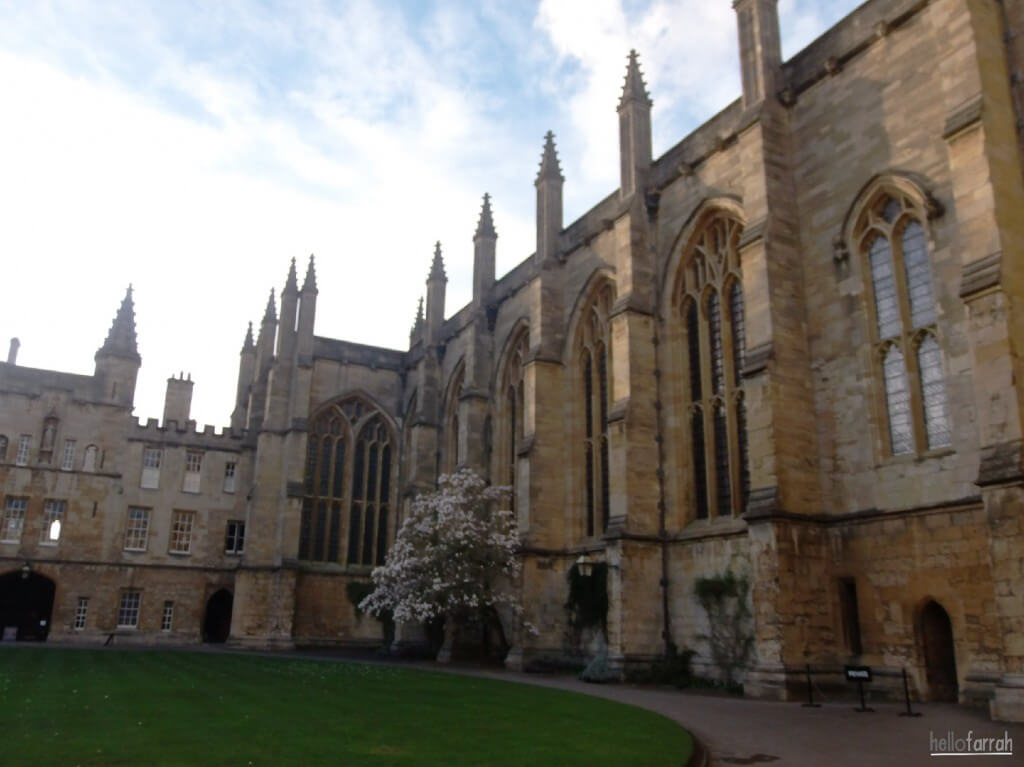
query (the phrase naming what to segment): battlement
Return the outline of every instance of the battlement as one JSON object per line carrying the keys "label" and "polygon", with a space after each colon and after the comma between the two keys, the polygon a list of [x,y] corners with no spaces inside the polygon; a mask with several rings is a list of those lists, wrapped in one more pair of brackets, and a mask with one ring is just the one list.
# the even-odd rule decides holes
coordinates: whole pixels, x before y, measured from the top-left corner
{"label": "battlement", "polygon": [[193,419],[181,424],[174,420],[170,420],[161,425],[156,418],[143,419],[139,417],[127,437],[128,441],[139,441],[170,446],[182,446],[208,450],[220,450],[239,451],[247,444],[250,434],[249,430],[235,430],[226,425],[218,432],[215,426],[207,424],[200,430]]}

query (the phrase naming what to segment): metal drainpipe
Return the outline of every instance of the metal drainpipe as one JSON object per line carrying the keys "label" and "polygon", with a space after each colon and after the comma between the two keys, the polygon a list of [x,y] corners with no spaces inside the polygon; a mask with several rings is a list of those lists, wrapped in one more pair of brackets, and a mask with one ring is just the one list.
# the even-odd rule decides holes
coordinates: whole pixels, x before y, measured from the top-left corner
{"label": "metal drainpipe", "polygon": [[660,583],[663,623],[662,636],[664,644],[664,654],[666,658],[674,656],[677,648],[672,640],[668,585],[669,555],[666,522],[667,511],[665,497],[663,422],[662,377],[661,377],[659,328],[663,320],[660,309],[657,252],[654,236],[655,228],[654,224],[661,194],[654,192],[646,195],[645,204],[648,216],[648,245],[652,270],[652,294],[654,302],[654,320],[652,328],[652,342],[654,349],[655,404],[655,438],[658,456],[656,473],[658,482],[659,534],[661,553],[661,576]]}

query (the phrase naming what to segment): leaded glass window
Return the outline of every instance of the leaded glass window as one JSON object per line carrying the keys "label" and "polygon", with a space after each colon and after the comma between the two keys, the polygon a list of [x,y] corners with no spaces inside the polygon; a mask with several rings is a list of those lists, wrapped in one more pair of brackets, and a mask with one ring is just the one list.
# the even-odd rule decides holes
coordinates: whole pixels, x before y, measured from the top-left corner
{"label": "leaded glass window", "polygon": [[520,329],[510,345],[510,352],[505,364],[501,390],[504,392],[504,409],[501,426],[503,433],[499,455],[502,483],[510,488],[511,509],[514,513],[517,509],[518,465],[518,454],[523,435],[524,393],[524,378],[529,339],[528,330]]}
{"label": "leaded glass window", "polygon": [[682,401],[688,414],[689,436],[678,441],[688,452],[689,471],[682,474],[691,478],[693,514],[696,519],[740,514],[744,510],[750,483],[745,415],[742,404],[742,379],[745,356],[745,313],[738,244],[742,228],[738,221],[717,211],[706,218],[684,250],[677,299],[683,331],[681,362],[686,368]]}
{"label": "leaded glass window", "polygon": [[350,565],[370,565],[383,563],[388,543],[392,489],[394,480],[391,433],[381,414],[357,400],[351,399],[327,407],[312,419],[307,444],[306,468],[299,536],[299,558],[308,561],[332,562]]}
{"label": "leaded glass window", "polygon": [[587,536],[601,535],[607,527],[610,516],[610,459],[608,439],[608,417],[611,393],[609,382],[610,357],[609,352],[610,338],[608,316],[614,299],[611,284],[606,284],[596,291],[580,318],[578,370],[581,380],[582,407],[580,412],[583,441],[581,456],[583,467],[582,474],[583,528]]}
{"label": "leaded glass window", "polygon": [[952,440],[941,348],[937,336],[937,305],[923,212],[920,206],[906,194],[881,192],[865,207],[853,233],[865,256],[870,277],[868,304],[872,317],[880,376],[885,422],[886,451],[893,456],[950,447]]}

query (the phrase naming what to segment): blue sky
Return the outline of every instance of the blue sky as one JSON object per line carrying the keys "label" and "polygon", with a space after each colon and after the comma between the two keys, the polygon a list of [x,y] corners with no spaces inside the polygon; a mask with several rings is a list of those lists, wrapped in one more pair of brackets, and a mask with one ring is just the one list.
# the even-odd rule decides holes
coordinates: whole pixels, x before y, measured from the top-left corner
{"label": "blue sky", "polygon": [[[0,211],[0,253],[9,269],[0,338],[20,337],[22,365],[88,373],[128,282],[134,283],[142,368],[136,399],[137,416],[160,417],[166,377],[184,370],[196,381],[192,415],[200,423],[226,424],[233,402],[238,353],[248,320],[259,322],[269,289],[282,286],[290,259],[316,254],[319,289],[316,334],[404,349],[436,239],[442,242],[449,278],[448,315],[469,301],[473,233],[483,192],[493,195],[500,276],[534,249],[534,180],[545,131],[554,130],[565,179],[566,224],[618,187],[616,107],[628,50],[636,47],[653,101],[654,152],[660,154],[739,95],[735,16],[730,0],[543,0],[539,2],[258,2],[246,0],[149,2],[0,0]],[[788,58],[857,6],[854,0],[779,0],[784,54]]]}

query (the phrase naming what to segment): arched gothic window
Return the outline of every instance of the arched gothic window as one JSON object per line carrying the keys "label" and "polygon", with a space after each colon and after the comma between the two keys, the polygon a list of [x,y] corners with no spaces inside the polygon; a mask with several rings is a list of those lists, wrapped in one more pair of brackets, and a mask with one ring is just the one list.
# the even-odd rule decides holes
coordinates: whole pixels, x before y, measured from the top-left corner
{"label": "arched gothic window", "polygon": [[[359,565],[382,564],[387,548],[393,490],[393,451],[390,431],[380,414],[355,397],[324,408],[311,420],[308,437],[302,513],[300,526],[299,559]],[[341,559],[342,541],[347,541],[346,559]]]}
{"label": "arched gothic window", "polygon": [[510,346],[510,351],[506,361],[501,386],[499,393],[502,416],[501,446],[498,452],[500,464],[499,471],[500,483],[511,488],[512,511],[516,512],[517,469],[518,453],[522,442],[524,430],[524,373],[529,344],[529,332],[522,328]]}
{"label": "arched gothic window", "polygon": [[745,316],[738,247],[742,226],[737,220],[720,212],[710,215],[692,237],[683,254],[680,284],[676,298],[680,309],[683,343],[679,360],[685,372],[682,378],[682,397],[689,426],[687,438],[681,441],[689,451],[695,518],[702,519],[743,513],[749,492],[749,476],[746,419],[742,378],[745,350]]}
{"label": "arched gothic window", "polygon": [[459,461],[459,404],[464,384],[464,368],[461,364],[453,375],[449,385],[445,403],[444,436],[445,437],[442,473],[449,474],[453,473],[457,470]]}
{"label": "arched gothic window", "polygon": [[864,209],[853,230],[855,241],[865,260],[869,311],[880,375],[883,405],[887,424],[885,444],[890,455],[909,454],[948,447],[952,442],[941,350],[936,331],[936,303],[923,212],[909,195],[887,190],[879,193]]}
{"label": "arched gothic window", "polygon": [[578,336],[578,363],[580,394],[581,398],[583,485],[584,529],[586,536],[600,535],[606,530],[610,514],[608,420],[611,393],[609,384],[610,364],[610,337],[608,317],[614,298],[612,286],[607,284],[599,289],[580,317],[580,328]]}

